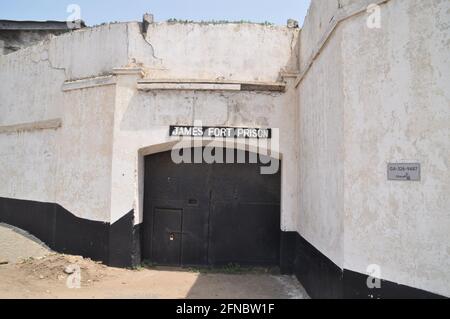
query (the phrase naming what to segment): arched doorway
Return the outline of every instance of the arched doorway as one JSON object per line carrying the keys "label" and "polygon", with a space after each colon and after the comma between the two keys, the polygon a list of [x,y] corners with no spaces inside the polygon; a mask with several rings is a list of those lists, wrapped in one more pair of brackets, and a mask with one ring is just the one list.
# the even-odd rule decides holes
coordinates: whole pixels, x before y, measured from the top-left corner
{"label": "arched doorway", "polygon": [[[209,164],[203,158],[195,164],[194,155],[209,149],[203,148],[181,150],[190,153],[191,163],[177,164],[172,160],[171,151],[145,156],[144,203],[142,247],[143,258],[155,264],[177,266],[200,265],[209,265],[218,266],[233,263],[244,265],[279,265],[280,257],[280,199],[281,187],[279,170],[274,174],[262,176],[260,168],[266,166],[269,159],[249,152],[226,149],[216,149],[209,152],[224,160]],[[235,163],[227,163],[224,159],[230,159],[230,151],[234,155]],[[239,155],[244,156],[244,161],[235,162]]]}

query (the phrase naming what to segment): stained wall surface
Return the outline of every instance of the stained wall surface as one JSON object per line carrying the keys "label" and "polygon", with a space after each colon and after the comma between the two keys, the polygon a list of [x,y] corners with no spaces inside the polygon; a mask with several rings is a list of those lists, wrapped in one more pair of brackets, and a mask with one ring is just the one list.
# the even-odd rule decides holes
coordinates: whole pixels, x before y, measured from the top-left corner
{"label": "stained wall surface", "polygon": [[[143,159],[145,155],[168,150],[178,142],[168,135],[169,125],[190,125],[268,127],[277,129],[279,145],[267,147],[282,155],[281,229],[285,231],[296,231],[339,268],[365,273],[370,264],[380,265],[382,279],[449,296],[450,268],[449,136],[450,102],[449,85],[450,5],[448,1],[380,0],[378,10],[366,12],[369,0],[313,0],[303,30],[251,24],[153,23],[146,29],[139,23],[119,23],[84,29],[59,36],[0,58],[0,197],[59,204],[81,219],[113,223],[132,211],[135,225],[142,221],[143,185]],[[208,81],[216,83],[287,83],[285,92],[240,91],[184,89],[146,90],[138,87],[142,82],[166,80],[185,83]],[[387,180],[387,163],[404,161],[421,163],[423,176],[420,182],[392,182]],[[373,25],[374,13],[379,13],[379,27]],[[286,74],[299,73],[298,84]]]}
{"label": "stained wall surface", "polygon": [[[385,1],[375,10],[366,11],[368,1],[330,1],[314,0],[301,35],[301,72],[308,67],[310,52],[318,53],[298,87],[300,99],[300,209],[297,226],[301,235],[340,267],[365,274],[369,265],[379,265],[383,279],[444,295],[450,295],[450,231],[449,171],[450,147],[450,88],[447,84],[449,79],[450,3],[446,1],[419,1],[397,0]],[[420,163],[422,167],[422,178],[420,182],[393,182],[387,180],[387,164],[401,162]]]}
{"label": "stained wall surface", "polygon": [[[142,200],[139,177],[143,171],[139,161],[142,148],[160,149],[160,145],[172,142],[168,135],[169,125],[192,125],[200,120],[204,125],[221,125],[278,128],[282,141],[284,162],[289,164],[284,181],[283,228],[294,230],[293,215],[298,210],[296,194],[298,190],[296,175],[287,172],[297,170],[296,133],[296,97],[293,90],[288,89],[286,93],[268,92],[233,92],[184,90],[143,92],[137,89],[138,81],[165,79],[180,81],[227,81],[269,83],[282,81],[281,73],[296,71],[298,61],[298,29],[253,24],[155,23],[144,31],[141,24],[131,22],[110,24],[92,28],[88,28],[51,38],[34,46],[0,57],[0,107],[2,178],[5,182],[0,187],[0,197],[57,203],[79,218],[113,223],[132,210],[136,212],[136,224],[142,219],[141,212]],[[115,71],[139,68],[143,74],[136,76]],[[48,127],[49,120],[60,124]]]}

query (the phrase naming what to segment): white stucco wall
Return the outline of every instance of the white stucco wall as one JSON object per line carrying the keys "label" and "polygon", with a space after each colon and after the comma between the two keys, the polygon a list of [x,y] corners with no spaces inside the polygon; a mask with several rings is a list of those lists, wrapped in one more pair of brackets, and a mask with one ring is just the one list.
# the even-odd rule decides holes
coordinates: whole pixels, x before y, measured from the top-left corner
{"label": "white stucco wall", "polygon": [[57,106],[62,104],[63,98],[63,94],[60,88],[61,84],[65,81],[65,76],[64,71],[52,68],[49,54],[48,41],[16,52],[9,55],[0,57],[0,100],[1,106],[0,125],[11,125],[19,123],[31,122],[36,121],[59,117],[61,113]]}
{"label": "white stucco wall", "polygon": [[[142,221],[142,189],[139,193],[139,186],[142,187],[143,169],[142,164],[143,156],[156,152],[169,150],[179,139],[168,137],[169,125],[197,125],[199,120],[203,126],[269,127],[279,129],[279,143],[273,151],[281,153],[282,158],[282,217],[281,221],[283,230],[295,230],[294,216],[298,209],[298,190],[297,169],[298,154],[296,146],[298,142],[295,136],[297,116],[295,90],[289,89],[287,93],[229,92],[202,92],[178,90],[170,91],[141,92],[136,90],[137,76],[130,75],[119,77],[115,117],[113,166],[111,208],[111,222],[118,220],[125,213],[134,208],[137,223]],[[274,142],[278,140],[278,136],[274,136]]]}
{"label": "white stucco wall", "polygon": [[52,130],[33,132],[25,132],[10,134],[0,134],[1,156],[0,175],[1,179],[0,188],[1,197],[12,198],[17,198],[29,200],[54,202],[55,198],[55,186],[54,182],[56,167],[57,152],[56,139],[56,132]]}
{"label": "white stucco wall", "polygon": [[335,16],[339,6],[339,0],[329,0],[325,1],[317,0],[312,0],[301,31],[300,50],[300,63],[302,70],[310,58],[317,46],[317,45],[323,37],[330,25],[331,20]]}
{"label": "white stucco wall", "polygon": [[[381,7],[381,29],[370,29],[366,27],[366,19],[363,14],[342,25],[343,43],[342,47],[345,111],[345,268],[364,273],[369,264],[377,264],[381,266],[383,278],[445,295],[450,295],[450,88],[450,1],[393,0]],[[422,182],[388,182],[386,174],[387,162],[395,163],[404,161],[422,164]]]}
{"label": "white stucco wall", "polygon": [[137,23],[130,23],[129,28],[129,51],[130,57],[143,64],[152,79],[194,79],[252,81],[271,82],[279,80],[280,68],[291,72],[297,70],[298,57],[297,53],[298,29],[290,29],[286,27],[241,23],[210,24],[206,23],[158,23],[150,24],[144,40]]}
{"label": "white stucco wall", "polygon": [[341,45],[341,33],[338,32],[329,42],[321,55],[299,86],[300,107],[299,116],[300,142],[299,152],[300,208],[297,220],[297,229],[302,236],[339,266],[343,266],[343,215],[344,204],[343,200],[344,138],[343,134],[344,116]]}
{"label": "white stucco wall", "polygon": [[[88,78],[111,72],[113,67],[127,64],[127,48],[119,41],[127,38],[127,24],[115,24],[70,33],[55,37],[31,47],[0,57],[0,135],[0,197],[56,203],[61,205],[76,216],[99,221],[109,221],[110,213],[110,186],[112,143],[112,129],[115,94],[114,86],[89,88],[71,91],[63,91],[63,82],[77,78]],[[41,122],[55,119],[61,121],[61,126],[50,129],[39,129]],[[24,132],[2,132],[1,128],[21,125],[27,124],[28,129]]]}
{"label": "white stucco wall", "polygon": [[[62,105],[63,95],[59,88],[65,79],[63,71],[51,69],[48,54],[48,45],[40,44],[8,55],[0,57],[0,126],[7,126],[46,120],[61,117],[61,112],[56,105]],[[55,177],[57,153],[57,134],[55,130],[39,130],[32,132],[8,133],[0,133],[0,196],[4,197],[53,202],[55,190],[53,181]]]}
{"label": "white stucco wall", "polygon": [[[384,279],[450,296],[450,211],[449,192],[450,124],[449,1],[390,0],[381,5],[381,29],[369,29],[366,24],[367,12],[351,14],[332,30],[336,17],[342,18],[348,8],[365,7],[369,0],[314,0],[301,35],[294,29],[247,24],[151,24],[145,36],[137,23],[112,24],[66,34],[0,58],[0,128],[28,124],[28,131],[0,131],[0,197],[59,203],[76,216],[113,223],[134,208],[137,223],[142,221],[143,155],[168,150],[176,142],[168,137],[169,125],[193,125],[198,119],[205,125],[280,127],[280,151],[282,158],[282,230],[298,232],[340,267],[364,273],[369,264],[380,264]],[[107,86],[78,85],[77,89],[63,90],[63,82],[78,79],[86,81],[125,66],[142,67],[145,79],[210,80],[253,82],[272,82],[280,80],[280,72],[306,71],[296,90],[290,80],[285,93],[201,91],[183,90],[143,92],[136,89],[140,74],[116,74]],[[419,161],[422,165],[422,182],[387,182],[387,162]],[[61,127],[38,129],[44,120],[61,120]]]}
{"label": "white stucco wall", "polygon": [[109,221],[110,213],[110,192],[111,176],[112,138],[114,114],[115,92],[115,86],[106,86],[97,88],[90,88],[65,92],[63,108],[62,127],[58,133],[58,162],[55,181],[55,201],[79,217],[92,220]]}
{"label": "white stucco wall", "polygon": [[[282,229],[295,230],[294,216],[298,209],[298,183],[296,162],[298,158],[296,134],[291,134],[297,130],[297,97],[294,90],[289,87],[286,93],[237,92],[173,90],[145,92],[137,91],[136,85],[140,77],[136,75],[119,75],[118,79],[116,101],[111,199],[111,223],[115,221],[134,208],[136,224],[142,221],[143,156],[151,153],[170,150],[176,140],[168,138],[169,125],[192,125],[200,120],[202,125],[219,126],[270,127],[276,129],[281,128],[280,139],[283,166],[282,171]],[[129,59],[144,69],[146,79],[208,80],[252,82],[273,82],[281,80],[280,72],[291,72],[297,69],[298,59],[298,29],[250,24],[159,23],[150,25],[144,38],[137,23],[130,23],[128,27],[129,37],[128,43]]]}
{"label": "white stucco wall", "polygon": [[126,65],[129,62],[127,42],[128,38],[128,23],[113,23],[91,28],[86,28],[73,32],[67,33],[57,37],[53,37],[49,44],[49,54],[52,67],[64,70],[66,76],[65,80],[72,80],[91,77],[106,74],[110,74],[113,68]]}
{"label": "white stucco wall", "polygon": [[[298,29],[248,24],[201,24],[167,23],[151,24],[145,38],[138,23],[119,23],[90,28],[58,36],[30,48],[0,58],[0,95],[0,125],[7,126],[28,123],[33,127],[25,133],[0,134],[2,150],[1,162],[4,183],[0,186],[0,196],[45,202],[56,202],[77,216],[87,219],[114,222],[134,208],[136,215],[136,223],[142,220],[142,149],[164,151],[170,148],[161,145],[169,141],[169,125],[178,124],[190,125],[202,120],[204,125],[219,125],[281,128],[283,165],[283,176],[282,225],[285,230],[294,230],[294,213],[298,211],[297,146],[297,97],[290,88],[286,93],[237,92],[239,93],[182,91],[144,93],[137,90],[138,75],[114,74],[110,85],[93,86],[96,77],[114,73],[115,68],[139,66],[145,71],[145,79],[170,79],[255,82],[273,82],[281,80],[280,72],[293,72],[298,66]],[[48,130],[36,130],[33,126],[50,119],[61,120],[61,127]],[[33,155],[35,170],[27,172],[31,159],[26,152]],[[31,143],[35,139],[39,139],[39,143]]]}
{"label": "white stucco wall", "polygon": [[[450,34],[450,2],[434,0],[426,1],[392,0],[380,6],[381,29],[367,28],[368,13],[364,11],[340,22],[322,48],[316,45],[325,38],[310,30],[327,29],[318,17],[320,12],[325,12],[325,16],[343,17],[348,6],[365,5],[367,1],[340,1],[340,10],[328,0],[314,0],[301,35],[301,66],[307,66],[310,52],[320,52],[299,85],[300,107],[300,212],[297,224],[301,234],[340,267],[366,274],[368,265],[375,264],[381,266],[381,278],[444,295],[450,296],[450,202],[449,198],[450,120],[449,54]],[[387,163],[406,162],[422,163],[422,182],[388,182],[387,177]],[[340,249],[336,243],[335,238],[341,243]]]}

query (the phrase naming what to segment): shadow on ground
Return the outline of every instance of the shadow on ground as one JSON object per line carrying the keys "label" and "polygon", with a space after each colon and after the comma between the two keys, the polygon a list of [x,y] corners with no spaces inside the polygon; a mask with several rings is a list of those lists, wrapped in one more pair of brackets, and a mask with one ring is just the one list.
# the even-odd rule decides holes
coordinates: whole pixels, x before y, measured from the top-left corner
{"label": "shadow on ground", "polygon": [[185,268],[163,267],[152,267],[147,266],[146,269],[152,269],[152,270],[178,273],[182,272],[193,274],[197,277],[191,284],[185,296],[188,299],[310,299],[304,289],[294,276],[281,275],[278,268],[270,268],[240,267],[236,265],[230,265],[222,268]]}

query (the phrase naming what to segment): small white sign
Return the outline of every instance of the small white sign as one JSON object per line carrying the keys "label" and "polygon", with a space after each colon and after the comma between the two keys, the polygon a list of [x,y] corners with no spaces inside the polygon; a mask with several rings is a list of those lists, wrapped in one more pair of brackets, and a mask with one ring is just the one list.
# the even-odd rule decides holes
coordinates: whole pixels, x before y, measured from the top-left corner
{"label": "small white sign", "polygon": [[388,166],[388,180],[393,181],[421,181],[421,165],[418,163],[389,163]]}

